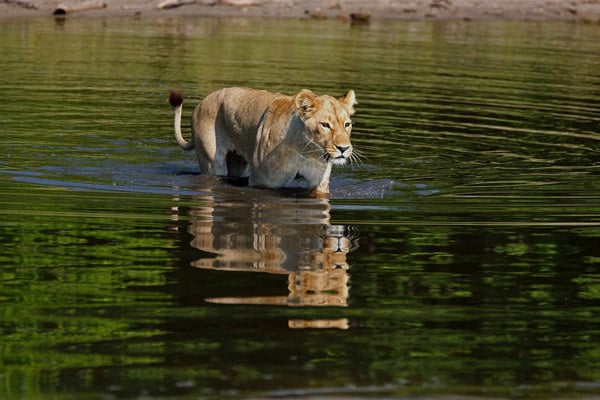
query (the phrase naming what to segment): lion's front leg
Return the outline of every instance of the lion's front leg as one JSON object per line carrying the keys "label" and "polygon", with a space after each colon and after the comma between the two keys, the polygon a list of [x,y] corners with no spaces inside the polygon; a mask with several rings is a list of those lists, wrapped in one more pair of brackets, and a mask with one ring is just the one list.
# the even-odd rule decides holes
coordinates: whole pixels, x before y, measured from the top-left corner
{"label": "lion's front leg", "polygon": [[329,191],[329,184],[331,172],[331,164],[327,163],[323,174],[319,183],[311,190],[311,194],[317,197],[328,197]]}

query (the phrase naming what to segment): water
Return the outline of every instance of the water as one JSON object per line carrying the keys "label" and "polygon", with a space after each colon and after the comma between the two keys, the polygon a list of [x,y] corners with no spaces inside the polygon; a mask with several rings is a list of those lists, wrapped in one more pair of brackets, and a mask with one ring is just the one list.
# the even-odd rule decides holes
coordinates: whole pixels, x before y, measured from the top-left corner
{"label": "water", "polygon": [[[397,398],[467,396],[483,398],[595,398],[600,396],[600,355],[598,317],[600,249],[600,30],[596,25],[518,22],[380,22],[365,27],[333,21],[181,19],[153,20],[107,19],[0,21],[0,131],[0,242],[0,398],[361,398],[374,397]],[[185,92],[184,120],[202,95],[228,85],[247,85],[291,94],[306,86],[319,93],[342,94],[352,87],[358,95],[352,143],[364,154],[361,165],[334,169],[330,200],[236,186],[199,174],[193,154],[181,152],[172,137],[172,115],[166,99],[172,87]]]}

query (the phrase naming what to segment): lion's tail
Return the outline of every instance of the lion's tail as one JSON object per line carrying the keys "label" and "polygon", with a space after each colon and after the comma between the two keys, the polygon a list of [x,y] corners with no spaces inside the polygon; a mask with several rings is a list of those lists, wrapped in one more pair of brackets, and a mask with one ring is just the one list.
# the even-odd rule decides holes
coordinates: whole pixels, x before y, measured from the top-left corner
{"label": "lion's tail", "polygon": [[180,92],[172,91],[169,97],[169,102],[173,108],[174,116],[174,129],[175,139],[182,149],[186,150],[190,150],[194,148],[194,144],[193,140],[187,141],[183,138],[181,130],[181,122],[182,110],[183,96]]}

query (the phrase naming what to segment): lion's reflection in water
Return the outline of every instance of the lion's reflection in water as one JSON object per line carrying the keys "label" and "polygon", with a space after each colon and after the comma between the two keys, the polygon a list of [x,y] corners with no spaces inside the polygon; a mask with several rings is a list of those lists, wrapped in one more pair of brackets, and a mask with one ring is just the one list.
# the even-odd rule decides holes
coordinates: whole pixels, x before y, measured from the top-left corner
{"label": "lion's reflection in water", "polygon": [[[224,304],[254,304],[296,306],[346,306],[348,299],[349,268],[346,257],[355,242],[344,225],[330,225],[330,205],[328,199],[300,198],[267,191],[248,188],[229,188],[219,185],[219,191],[208,191],[194,199],[198,205],[191,208],[189,231],[194,237],[191,246],[215,256],[198,259],[192,262],[193,267],[225,271],[251,271],[276,274],[286,274],[288,278],[288,294],[283,296],[234,297],[224,293],[222,297],[207,298],[208,302]],[[288,322],[291,328],[348,328],[347,319],[331,320],[292,320]]]}

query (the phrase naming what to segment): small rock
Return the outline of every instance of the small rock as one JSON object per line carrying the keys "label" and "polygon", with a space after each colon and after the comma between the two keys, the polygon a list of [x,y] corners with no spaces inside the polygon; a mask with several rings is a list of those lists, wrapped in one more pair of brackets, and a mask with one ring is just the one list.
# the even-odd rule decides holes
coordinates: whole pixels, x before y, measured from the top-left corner
{"label": "small rock", "polygon": [[600,4],[587,4],[583,5],[579,5],[576,11],[576,16],[577,14],[579,20],[586,22],[593,23],[600,23]]}
{"label": "small rock", "polygon": [[358,12],[356,13],[352,13],[350,14],[350,18],[353,23],[368,23],[370,22],[371,14],[367,12]]}
{"label": "small rock", "polygon": [[319,8],[317,8],[312,12],[310,13],[310,17],[314,19],[317,19],[322,20],[327,19],[327,15]]}

